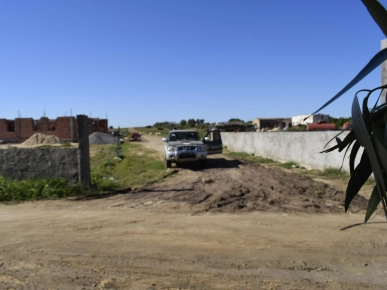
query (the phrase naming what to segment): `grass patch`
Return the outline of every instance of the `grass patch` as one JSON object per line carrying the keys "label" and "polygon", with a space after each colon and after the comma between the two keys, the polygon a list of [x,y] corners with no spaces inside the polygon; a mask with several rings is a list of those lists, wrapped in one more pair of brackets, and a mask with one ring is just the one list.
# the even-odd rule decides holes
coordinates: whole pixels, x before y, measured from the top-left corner
{"label": "grass patch", "polygon": [[328,168],[322,171],[319,171],[318,175],[331,179],[336,179],[349,180],[350,176],[347,172],[338,170],[339,169],[332,168]]}
{"label": "grass patch", "polygon": [[[346,182],[348,182],[350,178],[350,174],[348,172],[333,168],[328,168],[322,171],[318,170],[312,170],[309,174],[307,173],[306,175],[311,175],[327,179],[331,179],[342,180]],[[372,185],[376,185],[375,181],[373,177],[370,177],[366,182],[366,184]]]}
{"label": "grass patch", "polygon": [[268,163],[270,164],[275,163],[277,162],[271,159],[258,156],[253,155],[255,154],[250,154],[242,152],[237,152],[229,151],[225,150],[223,153],[233,158],[251,161],[257,163]]}
{"label": "grass patch", "polygon": [[122,189],[132,187],[137,187],[151,183],[161,179],[165,174],[164,164],[158,157],[157,152],[145,148],[137,143],[123,143],[121,146],[122,159],[115,159],[116,153],[116,145],[92,145],[92,148],[95,153],[91,158],[91,171],[92,183],[100,190]]}
{"label": "grass patch", "polygon": [[225,150],[223,153],[233,158],[242,160],[246,160],[251,161],[257,163],[265,164],[282,167],[284,168],[291,169],[295,167],[298,168],[299,166],[298,164],[294,162],[290,162],[280,163],[276,161],[269,158],[265,158],[260,156],[255,156],[254,154],[250,154],[242,152],[237,152],[229,151]]}
{"label": "grass patch", "polygon": [[72,196],[80,192],[80,187],[68,184],[66,180],[58,178],[59,179],[49,179],[27,180],[10,180],[0,176],[0,202],[19,201],[29,200],[52,199],[61,198],[65,197]]}
{"label": "grass patch", "polygon": [[67,143],[59,144],[61,145],[57,144],[44,144],[37,147],[41,148],[77,148],[71,145],[72,144],[65,142]]}
{"label": "grass patch", "polygon": [[68,142],[63,143],[60,147],[64,148],[68,148],[75,147],[73,146]]}
{"label": "grass patch", "polygon": [[255,157],[257,161],[257,162],[262,163],[264,163],[273,164],[277,162],[269,158],[265,158],[260,156],[255,156]]}
{"label": "grass patch", "polygon": [[289,127],[288,126],[287,131],[306,131],[307,127],[306,125],[298,125],[300,126],[295,126]]}
{"label": "grass patch", "polygon": [[300,166],[297,163],[293,162],[284,162],[286,163],[281,163],[277,165],[280,167],[286,168],[288,169],[297,168]]}
{"label": "grass patch", "polygon": [[[155,133],[161,133],[161,135],[159,135],[160,138],[167,137],[170,130],[167,128],[163,128],[163,130],[158,130],[158,128],[150,127],[152,128],[138,127],[137,127],[133,129],[137,132],[142,133],[143,136],[149,135],[151,132],[151,135],[155,135]],[[130,131],[130,135],[132,132],[133,131]]]}
{"label": "grass patch", "polygon": [[340,171],[339,169],[333,168],[329,168],[322,170],[318,170],[312,169],[314,170],[308,170],[304,168],[300,168],[300,173],[302,173],[302,174],[313,178],[314,177],[331,180],[341,180],[347,182],[348,182],[349,178],[350,178],[350,174],[344,171]]}

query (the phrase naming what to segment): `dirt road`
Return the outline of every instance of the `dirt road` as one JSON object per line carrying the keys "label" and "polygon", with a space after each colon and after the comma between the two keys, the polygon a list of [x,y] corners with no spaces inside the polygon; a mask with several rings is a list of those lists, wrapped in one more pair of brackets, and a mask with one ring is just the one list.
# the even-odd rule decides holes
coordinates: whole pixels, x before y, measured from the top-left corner
{"label": "dirt road", "polygon": [[[359,198],[349,214],[343,213],[342,204],[343,193],[339,190],[299,175],[229,159],[222,155],[212,157],[206,169],[185,168],[171,169],[174,174],[163,182],[151,185],[128,193],[100,199],[30,202],[14,205],[0,204],[0,289],[384,289],[387,284],[386,256],[387,244],[387,225],[381,215],[375,216],[369,224],[344,228],[363,221],[365,200]],[[144,146],[159,148],[163,144],[157,139],[145,137]]]}

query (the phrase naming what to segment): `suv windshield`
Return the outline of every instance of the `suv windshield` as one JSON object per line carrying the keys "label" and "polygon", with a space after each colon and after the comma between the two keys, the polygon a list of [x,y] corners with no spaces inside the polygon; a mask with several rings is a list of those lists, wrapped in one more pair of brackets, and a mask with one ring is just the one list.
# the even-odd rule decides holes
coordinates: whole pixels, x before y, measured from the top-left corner
{"label": "suv windshield", "polygon": [[169,141],[200,141],[199,136],[197,132],[172,132],[169,137]]}

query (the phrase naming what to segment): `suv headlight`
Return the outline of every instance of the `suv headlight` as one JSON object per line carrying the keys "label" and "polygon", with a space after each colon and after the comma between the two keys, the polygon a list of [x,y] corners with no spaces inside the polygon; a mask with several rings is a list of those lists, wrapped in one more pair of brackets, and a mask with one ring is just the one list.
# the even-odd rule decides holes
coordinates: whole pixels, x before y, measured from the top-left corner
{"label": "suv headlight", "polygon": [[196,149],[198,152],[204,152],[205,151],[205,147],[203,146],[197,146]]}
{"label": "suv headlight", "polygon": [[176,148],[175,146],[172,146],[168,147],[167,151],[168,149],[168,152],[173,152],[177,149]]}

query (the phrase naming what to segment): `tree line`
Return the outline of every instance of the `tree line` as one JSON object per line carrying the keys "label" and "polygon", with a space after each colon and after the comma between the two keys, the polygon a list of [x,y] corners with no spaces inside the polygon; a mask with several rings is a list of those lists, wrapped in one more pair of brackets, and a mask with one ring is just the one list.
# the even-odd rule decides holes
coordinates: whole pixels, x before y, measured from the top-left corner
{"label": "tree line", "polygon": [[208,125],[208,123],[206,124],[204,119],[195,119],[191,118],[187,120],[184,119],[179,122],[180,123],[164,121],[165,122],[156,122],[153,126],[153,127],[158,128],[173,128],[177,127],[182,128],[190,128],[199,127],[197,126],[203,127],[204,125]]}
{"label": "tree line", "polygon": [[[152,127],[157,128],[170,128],[168,129],[177,128],[205,128],[205,127],[210,125],[210,123],[205,121],[204,119],[197,119],[191,118],[189,119],[184,119],[179,122],[180,123],[174,122],[165,121],[163,122],[157,122],[152,126],[147,126],[148,128]],[[242,123],[249,124],[253,123],[251,121],[245,122],[243,120],[236,118],[231,118],[226,122],[233,123]]]}

